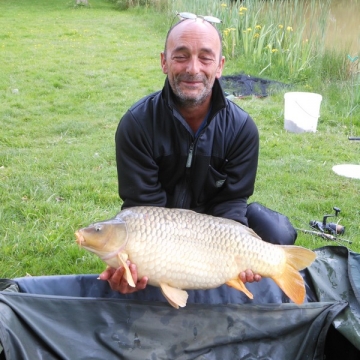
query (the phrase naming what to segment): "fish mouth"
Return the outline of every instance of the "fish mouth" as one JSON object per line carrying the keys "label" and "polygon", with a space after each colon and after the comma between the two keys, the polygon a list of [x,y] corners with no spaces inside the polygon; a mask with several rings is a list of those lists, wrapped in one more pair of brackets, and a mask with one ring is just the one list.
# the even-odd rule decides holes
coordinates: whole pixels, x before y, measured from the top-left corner
{"label": "fish mouth", "polygon": [[84,236],[79,232],[81,231],[77,231],[75,232],[76,240],[76,241],[80,248],[85,242]]}

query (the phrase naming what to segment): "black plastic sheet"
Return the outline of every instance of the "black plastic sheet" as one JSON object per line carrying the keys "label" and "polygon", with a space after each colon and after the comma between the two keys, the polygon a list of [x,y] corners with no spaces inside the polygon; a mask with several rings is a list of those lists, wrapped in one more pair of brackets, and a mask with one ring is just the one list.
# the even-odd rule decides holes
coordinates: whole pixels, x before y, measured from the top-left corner
{"label": "black plastic sheet", "polygon": [[285,88],[291,87],[287,84],[275,81],[252,76],[243,73],[239,74],[223,76],[220,78],[220,82],[225,93],[233,95],[240,98],[250,96],[262,97],[266,97],[271,94],[282,90]]}
{"label": "black plastic sheet", "polygon": [[164,303],[141,302],[132,300],[68,297],[26,294],[9,292],[1,295],[0,313],[1,319],[1,335],[5,356],[7,360],[18,359],[29,360],[40,359],[200,359],[322,359],[327,330],[334,318],[344,307],[345,303],[308,303],[300,307],[293,304],[242,305],[211,305],[189,304],[185,309],[177,310]]}
{"label": "black plastic sheet", "polygon": [[226,286],[215,289],[202,291],[189,291],[189,301],[187,307],[177,310],[173,308],[166,302],[158,288],[149,286],[143,291],[125,296],[111,290],[106,282],[96,279],[96,275],[51,276],[47,277],[27,277],[9,280],[0,280],[0,323],[1,360],[67,359],[71,360],[84,359],[168,359],[290,359],[336,359],[329,351],[329,333],[331,333],[331,342],[341,346],[340,353],[349,354],[346,349],[351,348],[351,356],[341,358],[359,359],[356,340],[359,312],[359,286],[360,262],[359,255],[340,247],[326,247],[316,250],[318,258],[308,271],[302,272],[307,288],[307,298],[305,303],[299,306],[292,303],[269,278],[247,286],[254,295],[254,300],[250,300],[243,294]]}
{"label": "black plastic sheet", "polygon": [[347,301],[349,304],[343,312],[337,316],[333,326],[342,334],[360,351],[360,254],[349,251],[346,247],[336,246],[328,246],[316,250],[317,258],[315,264],[308,269],[311,278],[319,301]]}

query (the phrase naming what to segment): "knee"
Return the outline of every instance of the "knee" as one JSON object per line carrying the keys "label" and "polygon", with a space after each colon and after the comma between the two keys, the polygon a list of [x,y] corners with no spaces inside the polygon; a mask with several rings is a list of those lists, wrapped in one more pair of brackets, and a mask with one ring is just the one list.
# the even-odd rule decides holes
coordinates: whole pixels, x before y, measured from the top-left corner
{"label": "knee", "polygon": [[275,244],[288,245],[292,245],[295,243],[297,236],[296,230],[285,215],[281,214],[266,207],[258,203],[255,202],[248,205],[246,217],[247,217],[249,227],[255,231],[264,241]]}

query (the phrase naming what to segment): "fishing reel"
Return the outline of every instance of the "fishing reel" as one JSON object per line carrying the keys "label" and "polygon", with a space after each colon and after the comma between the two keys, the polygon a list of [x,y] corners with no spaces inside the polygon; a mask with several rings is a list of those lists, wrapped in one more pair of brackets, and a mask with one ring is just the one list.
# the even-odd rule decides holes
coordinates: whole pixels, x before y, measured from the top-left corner
{"label": "fishing reel", "polygon": [[322,221],[310,220],[309,224],[312,228],[324,233],[330,234],[335,236],[337,235],[341,235],[345,233],[345,227],[341,225],[338,223],[327,223],[327,219],[330,217],[337,217],[341,210],[336,207],[332,207],[336,214],[332,215],[324,215]]}

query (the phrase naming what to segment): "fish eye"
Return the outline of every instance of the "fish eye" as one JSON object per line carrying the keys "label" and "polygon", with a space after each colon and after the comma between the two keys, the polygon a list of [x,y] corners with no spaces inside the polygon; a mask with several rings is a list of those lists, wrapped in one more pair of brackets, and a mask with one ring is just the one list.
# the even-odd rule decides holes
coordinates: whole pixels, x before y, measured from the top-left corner
{"label": "fish eye", "polygon": [[96,232],[102,231],[101,230],[101,226],[100,225],[96,225],[95,228]]}

